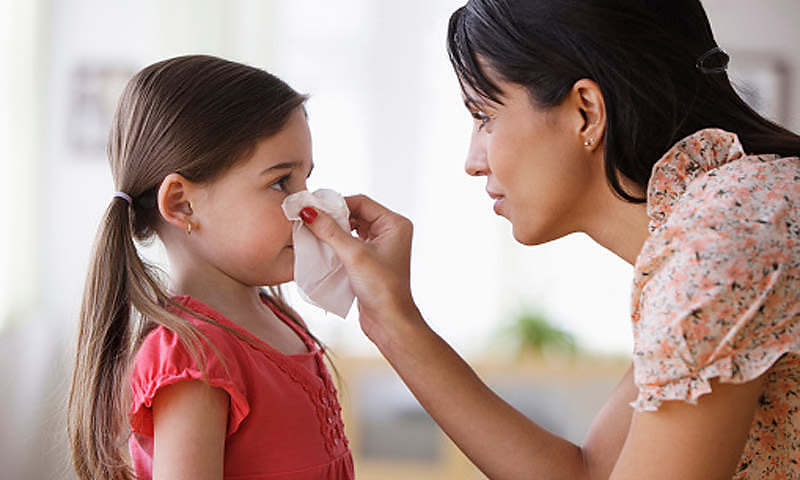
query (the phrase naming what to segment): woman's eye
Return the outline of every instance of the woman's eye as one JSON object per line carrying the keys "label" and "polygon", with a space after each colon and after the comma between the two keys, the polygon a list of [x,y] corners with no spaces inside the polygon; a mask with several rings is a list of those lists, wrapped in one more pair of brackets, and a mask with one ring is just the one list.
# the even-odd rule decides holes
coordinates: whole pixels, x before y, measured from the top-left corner
{"label": "woman's eye", "polygon": [[478,126],[479,131],[484,128],[490,119],[491,118],[487,115],[481,112],[472,112],[472,117],[476,120],[480,122]]}
{"label": "woman's eye", "polygon": [[291,175],[285,175],[274,182],[268,187],[281,192],[286,192],[288,189],[288,182]]}

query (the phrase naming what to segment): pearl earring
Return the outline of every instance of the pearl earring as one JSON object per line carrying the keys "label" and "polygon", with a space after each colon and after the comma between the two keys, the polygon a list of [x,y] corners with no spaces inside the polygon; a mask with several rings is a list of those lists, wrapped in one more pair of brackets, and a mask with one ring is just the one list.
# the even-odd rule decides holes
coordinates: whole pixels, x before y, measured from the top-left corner
{"label": "pearl earring", "polygon": [[592,145],[593,141],[590,137],[589,139],[588,138],[584,143],[585,147],[586,145],[587,147]]}
{"label": "pearl earring", "polygon": [[187,231],[186,229],[187,235],[191,235],[192,231],[192,225],[193,224],[189,223],[187,225]]}

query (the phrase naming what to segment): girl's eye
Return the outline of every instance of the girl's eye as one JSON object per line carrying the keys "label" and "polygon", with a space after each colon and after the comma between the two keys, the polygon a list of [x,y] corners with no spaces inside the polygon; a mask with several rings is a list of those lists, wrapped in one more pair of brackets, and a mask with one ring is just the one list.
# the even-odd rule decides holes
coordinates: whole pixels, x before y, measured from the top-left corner
{"label": "girl's eye", "polygon": [[274,189],[281,192],[286,192],[288,189],[288,181],[291,175],[286,175],[273,182],[268,188]]}
{"label": "girl's eye", "polygon": [[478,131],[482,130],[486,125],[490,119],[490,117],[482,112],[476,111],[472,113],[472,117],[478,121],[480,122],[478,126]]}

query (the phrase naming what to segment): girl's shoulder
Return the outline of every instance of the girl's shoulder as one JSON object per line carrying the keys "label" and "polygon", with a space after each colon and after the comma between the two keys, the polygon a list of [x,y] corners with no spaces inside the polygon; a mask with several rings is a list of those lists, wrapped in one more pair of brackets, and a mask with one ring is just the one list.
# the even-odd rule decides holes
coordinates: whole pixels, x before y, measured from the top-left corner
{"label": "girl's shoulder", "polygon": [[206,356],[210,354],[218,356],[220,351],[226,354],[231,354],[239,341],[225,319],[209,308],[188,296],[181,296],[172,298],[180,308],[172,307],[168,310],[189,323],[198,335],[195,342],[190,338],[183,338],[174,330],[162,324],[157,325],[149,331],[143,340],[136,355],[137,364],[144,357],[155,355],[181,358],[186,356],[191,357],[191,349],[198,349]]}
{"label": "girl's shoulder", "polygon": [[[169,310],[193,326],[195,335],[181,335],[164,325],[158,325],[144,337],[137,352],[134,363],[134,370],[151,367],[155,364],[161,364],[163,368],[176,369],[203,364],[209,372],[228,371],[232,368],[245,372],[257,370],[264,374],[270,373],[280,375],[280,371],[291,369],[296,362],[209,306],[189,296],[172,297],[176,305]],[[303,340],[311,354],[317,355],[321,350],[298,316],[290,316],[281,310],[281,306],[265,297],[263,302]]]}
{"label": "girl's shoulder", "polygon": [[172,308],[172,312],[193,325],[199,334],[196,342],[178,335],[174,330],[162,325],[157,326],[147,333],[136,354],[130,372],[130,390],[132,395],[129,417],[133,432],[152,436],[152,402],[158,392],[164,387],[181,381],[197,380],[227,391],[231,402],[231,414],[228,427],[229,433],[235,432],[241,422],[249,413],[247,363],[241,347],[234,336],[219,326],[197,317],[192,312],[205,316],[205,312],[197,311],[189,298],[176,297],[176,303],[190,311]]}

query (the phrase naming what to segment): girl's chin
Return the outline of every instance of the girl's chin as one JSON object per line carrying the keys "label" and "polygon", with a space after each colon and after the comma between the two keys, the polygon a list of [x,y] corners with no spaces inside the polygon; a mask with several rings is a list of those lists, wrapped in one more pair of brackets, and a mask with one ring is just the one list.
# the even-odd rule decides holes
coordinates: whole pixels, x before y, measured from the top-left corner
{"label": "girl's chin", "polygon": [[279,277],[272,277],[268,279],[263,281],[259,286],[266,287],[277,287],[283,284],[288,283],[294,280],[293,275],[289,275],[284,277],[283,276]]}
{"label": "girl's chin", "polygon": [[294,266],[293,261],[287,263],[281,262],[282,264],[280,270],[272,270],[262,281],[261,286],[271,287],[272,286],[278,286],[282,284],[290,282],[294,280]]}

